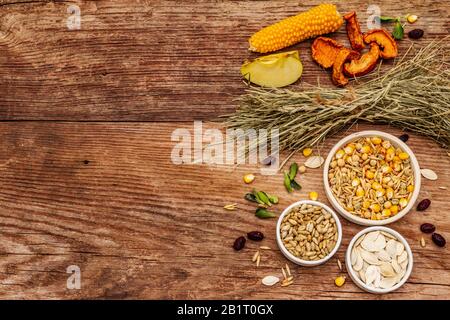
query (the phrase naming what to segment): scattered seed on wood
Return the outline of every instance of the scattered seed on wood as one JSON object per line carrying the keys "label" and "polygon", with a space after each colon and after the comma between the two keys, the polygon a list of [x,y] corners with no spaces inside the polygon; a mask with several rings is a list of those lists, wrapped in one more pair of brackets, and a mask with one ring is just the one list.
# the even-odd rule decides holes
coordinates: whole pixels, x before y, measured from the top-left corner
{"label": "scattered seed on wood", "polygon": [[271,276],[267,276],[262,279],[262,283],[267,286],[272,286],[279,282],[281,280],[278,277],[269,275]]}
{"label": "scattered seed on wood", "polygon": [[421,169],[420,171],[423,177],[424,177],[429,180],[437,180],[438,178],[437,174],[432,170],[430,169]]}
{"label": "scattered seed on wood", "polygon": [[293,280],[289,281],[288,280],[284,280],[281,285],[283,287],[285,287],[291,285],[293,282]]}
{"label": "scattered seed on wood", "polygon": [[342,266],[341,262],[338,258],[337,260],[337,264],[340,271],[344,270],[342,268]]}
{"label": "scattered seed on wood", "polygon": [[304,166],[309,167],[307,168],[312,168],[312,169],[321,167],[324,162],[324,158],[320,156],[311,156],[305,161]]}
{"label": "scattered seed on wood", "polygon": [[259,250],[258,252],[257,250],[252,258],[252,262],[256,262],[258,257],[260,254]]}
{"label": "scattered seed on wood", "polygon": [[256,262],[256,267],[259,267],[261,259],[261,255],[258,254]]}
{"label": "scattered seed on wood", "polygon": [[291,272],[289,267],[287,263],[286,262],[285,268],[286,266],[287,275],[291,276]]}
{"label": "scattered seed on wood", "polygon": [[238,204],[234,203],[232,204],[228,204],[223,207],[224,209],[229,210],[231,211],[236,209],[237,205]]}
{"label": "scattered seed on wood", "polygon": [[282,270],[283,278],[286,279],[287,277],[286,273],[283,267],[280,269]]}
{"label": "scattered seed on wood", "polygon": [[259,248],[262,250],[271,250],[271,248],[267,246],[260,246]]}
{"label": "scattered seed on wood", "polygon": [[424,237],[421,237],[420,239],[420,243],[421,247],[425,247],[426,245],[426,243]]}

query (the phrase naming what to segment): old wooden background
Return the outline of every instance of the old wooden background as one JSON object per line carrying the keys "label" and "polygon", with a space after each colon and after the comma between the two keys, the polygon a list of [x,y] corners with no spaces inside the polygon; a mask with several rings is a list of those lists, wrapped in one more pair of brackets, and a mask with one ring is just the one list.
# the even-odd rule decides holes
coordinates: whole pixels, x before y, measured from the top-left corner
{"label": "old wooden background", "polygon": [[[408,143],[415,152],[422,167],[434,169],[440,177],[436,182],[424,181],[420,198],[431,198],[431,208],[423,213],[413,211],[391,227],[403,234],[411,244],[415,261],[412,275],[407,284],[395,293],[379,296],[364,293],[349,281],[341,288],[334,287],[333,280],[340,273],[334,259],[316,268],[292,267],[296,282],[290,287],[263,287],[259,282],[264,275],[278,274],[286,261],[275,247],[275,220],[261,221],[253,215],[254,207],[241,198],[251,188],[242,182],[243,173],[259,171],[251,166],[172,165],[170,156],[173,145],[171,134],[177,128],[192,128],[194,120],[204,120],[206,126],[219,128],[218,116],[232,112],[236,106],[233,99],[246,90],[238,73],[242,61],[251,56],[247,51],[247,37],[261,27],[315,5],[318,1],[55,1],[0,0],[0,297],[18,299],[137,298],[141,299],[218,298],[244,299],[259,298],[318,299],[392,299],[409,298],[448,299],[450,292],[450,256],[447,248],[437,248],[428,238],[426,248],[419,247],[419,225],[424,222],[434,223],[440,233],[450,239],[449,192],[438,187],[450,187],[449,158],[446,152],[429,139],[413,135]],[[368,4],[379,4],[383,15],[418,14],[416,26],[425,29],[425,37],[416,44],[421,45],[447,34],[449,29],[449,5],[447,1],[351,1],[336,2],[341,12],[357,10],[364,32]],[[252,186],[280,196],[279,212],[292,201],[306,198],[308,191],[316,190],[326,203],[319,169],[309,171],[299,178],[303,191],[288,195],[284,189],[281,175],[257,177]],[[258,270],[250,261],[258,244],[250,243],[238,254],[230,246],[235,238],[251,230],[261,230],[267,235],[263,243],[274,250],[264,252]],[[312,62],[309,56],[310,40],[298,45],[304,65],[303,82],[328,84],[329,75]],[[66,289],[67,269],[71,264],[81,268],[81,290]],[[337,256],[343,261],[345,250],[352,236],[363,228],[343,221],[344,239]],[[68,30],[69,5],[77,4],[81,11],[81,29]],[[374,128],[397,134],[400,130],[382,126],[359,125],[351,131]],[[325,154],[343,134],[330,139],[316,151]],[[223,211],[224,204],[238,202],[238,211]],[[346,35],[343,27],[334,37],[346,42]],[[411,42],[406,39],[400,42],[400,52],[404,52]],[[301,154],[292,158],[300,163],[305,160]]]}

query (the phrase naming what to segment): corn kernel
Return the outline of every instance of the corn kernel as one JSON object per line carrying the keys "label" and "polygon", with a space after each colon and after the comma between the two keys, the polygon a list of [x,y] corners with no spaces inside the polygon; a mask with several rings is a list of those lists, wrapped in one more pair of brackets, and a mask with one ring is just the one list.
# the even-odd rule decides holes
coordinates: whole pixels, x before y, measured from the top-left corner
{"label": "corn kernel", "polygon": [[312,153],[313,150],[310,148],[304,148],[302,152],[305,157],[309,157]]}
{"label": "corn kernel", "polygon": [[345,163],[344,159],[339,159],[337,160],[337,164],[339,167],[343,167],[345,164]]}
{"label": "corn kernel", "polygon": [[314,191],[313,191],[309,193],[309,196],[310,200],[316,201],[318,198],[318,193]]}
{"label": "corn kernel", "polygon": [[352,154],[354,150],[355,149],[351,146],[348,146],[344,148],[344,152],[349,155],[350,154]]}
{"label": "corn kernel", "polygon": [[365,200],[362,205],[364,206],[362,207],[366,209],[370,208],[371,204],[370,201],[366,200]]}
{"label": "corn kernel", "polygon": [[249,184],[253,182],[255,178],[256,177],[252,174],[247,174],[245,175],[244,175],[243,179],[246,184]]}
{"label": "corn kernel", "polygon": [[401,159],[400,160],[399,156],[394,156],[392,160],[394,161],[392,162],[399,162]]}
{"label": "corn kernel", "polygon": [[375,194],[376,194],[376,196],[377,198],[382,197],[383,197],[386,191],[384,190],[386,189],[380,188],[382,189],[378,189]]}
{"label": "corn kernel", "polygon": [[360,186],[357,188],[356,195],[356,196],[360,197],[364,196],[365,193],[363,188]]}
{"label": "corn kernel", "polygon": [[335,156],[336,156],[337,159],[340,159],[344,156],[345,152],[345,151],[341,149],[337,151]]}
{"label": "corn kernel", "polygon": [[383,165],[381,169],[383,173],[388,173],[392,172],[392,168],[391,167],[387,165]]}
{"label": "corn kernel", "polygon": [[373,137],[371,140],[371,141],[374,145],[378,145],[381,144],[382,141],[381,138],[377,137]]}
{"label": "corn kernel", "polygon": [[398,213],[398,207],[397,205],[393,205],[390,209],[391,213],[395,215],[396,214]]}
{"label": "corn kernel", "polygon": [[411,24],[417,21],[418,17],[417,15],[411,15],[411,14],[407,16],[407,21]]}
{"label": "corn kernel", "polygon": [[414,185],[408,185],[407,190],[409,192],[413,192],[414,190]]}
{"label": "corn kernel", "polygon": [[392,203],[390,201],[386,201],[386,203],[385,201],[383,205],[384,207],[384,208],[388,209],[392,207]]}
{"label": "corn kernel", "polygon": [[398,156],[401,160],[405,160],[409,158],[409,155],[405,152],[401,152]]}
{"label": "corn kernel", "polygon": [[355,177],[352,181],[352,185],[353,187],[357,187],[360,183],[360,179],[356,177],[356,179]]}
{"label": "corn kernel", "polygon": [[382,216],[384,217],[388,217],[391,216],[391,211],[388,209],[384,209],[382,212]]}
{"label": "corn kernel", "polygon": [[373,188],[371,189],[378,190],[382,189],[382,187],[378,182],[374,181],[371,186]]}
{"label": "corn kernel", "polygon": [[373,212],[377,213],[380,212],[381,208],[379,204],[377,203],[375,203],[371,205],[370,208]]}
{"label": "corn kernel", "polygon": [[366,171],[366,175],[365,173],[366,178],[371,179],[375,178],[374,177],[374,173],[371,171]]}
{"label": "corn kernel", "polygon": [[401,198],[399,201],[399,206],[402,208],[406,207],[406,206],[408,203],[407,199],[405,198]]}
{"label": "corn kernel", "polygon": [[368,155],[369,154],[365,153],[364,154],[363,153],[361,157],[363,161],[367,160],[368,159]]}
{"label": "corn kernel", "polygon": [[298,170],[299,173],[305,173],[306,171],[306,167],[303,165],[299,167]]}
{"label": "corn kernel", "polygon": [[340,276],[336,278],[335,281],[335,285],[339,287],[342,287],[344,284],[346,280],[347,279],[343,276]]}
{"label": "corn kernel", "polygon": [[391,145],[390,141],[386,140],[385,139],[382,143],[382,147],[385,149],[389,149],[391,146]]}
{"label": "corn kernel", "polygon": [[371,147],[369,145],[365,145],[361,148],[360,152],[364,154],[367,154],[371,152]]}

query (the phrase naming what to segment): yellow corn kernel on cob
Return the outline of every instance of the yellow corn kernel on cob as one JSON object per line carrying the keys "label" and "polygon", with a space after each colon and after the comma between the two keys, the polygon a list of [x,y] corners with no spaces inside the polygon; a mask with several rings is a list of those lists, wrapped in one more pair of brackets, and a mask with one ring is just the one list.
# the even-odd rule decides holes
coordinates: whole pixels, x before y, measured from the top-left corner
{"label": "yellow corn kernel on cob", "polygon": [[250,50],[255,52],[264,53],[276,51],[313,37],[333,32],[339,29],[343,23],[343,19],[337,10],[335,5],[331,4],[321,4],[305,12],[282,20],[259,31],[252,35],[249,40]]}

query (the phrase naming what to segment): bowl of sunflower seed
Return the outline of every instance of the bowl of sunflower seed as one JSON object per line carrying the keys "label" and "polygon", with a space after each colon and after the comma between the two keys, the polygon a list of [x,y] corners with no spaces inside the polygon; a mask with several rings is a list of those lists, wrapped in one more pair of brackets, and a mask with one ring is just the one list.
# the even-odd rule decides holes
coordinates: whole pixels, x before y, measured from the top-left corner
{"label": "bowl of sunflower seed", "polygon": [[385,225],[399,220],[411,210],[419,195],[421,181],[419,164],[413,152],[403,141],[392,135],[379,131],[362,131],[350,135],[342,139],[332,148],[325,162],[323,178],[326,194],[333,207],[346,219],[358,224],[369,226]]}

